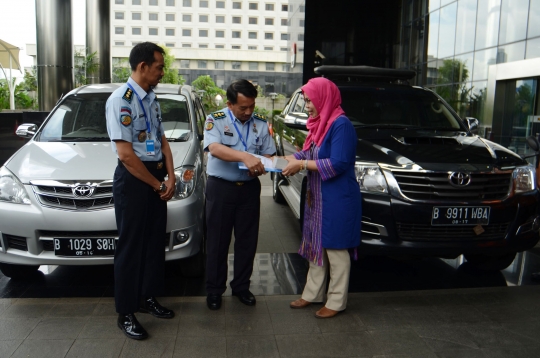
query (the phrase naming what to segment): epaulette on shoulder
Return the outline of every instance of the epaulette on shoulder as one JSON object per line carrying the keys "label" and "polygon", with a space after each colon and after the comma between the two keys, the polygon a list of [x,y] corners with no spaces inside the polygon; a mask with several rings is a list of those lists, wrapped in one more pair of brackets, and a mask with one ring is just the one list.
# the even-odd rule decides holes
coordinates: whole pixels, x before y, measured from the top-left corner
{"label": "epaulette on shoulder", "polygon": [[257,113],[253,113],[253,117],[256,119],[266,122],[267,121],[265,116],[262,115]]}
{"label": "epaulette on shoulder", "polygon": [[226,118],[226,114],[222,111],[218,111],[211,113],[211,116],[215,119],[221,119]]}
{"label": "epaulette on shoulder", "polygon": [[133,94],[133,91],[129,88],[128,87],[122,98],[129,103],[131,103],[132,98]]}

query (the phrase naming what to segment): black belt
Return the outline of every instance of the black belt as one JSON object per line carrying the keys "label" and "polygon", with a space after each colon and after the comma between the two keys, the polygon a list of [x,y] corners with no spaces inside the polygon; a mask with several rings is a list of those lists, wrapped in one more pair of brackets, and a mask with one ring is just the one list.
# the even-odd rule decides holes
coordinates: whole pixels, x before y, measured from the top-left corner
{"label": "black belt", "polygon": [[246,181],[230,181],[217,177],[213,176],[209,176],[209,178],[232,185],[239,186],[241,186],[247,183],[249,183],[255,181],[255,179]]}
{"label": "black belt", "polygon": [[[165,166],[164,165],[163,161],[142,161],[143,165],[145,165],[146,168],[151,169],[161,169]],[[123,167],[124,167],[124,164],[118,158],[118,166]]]}

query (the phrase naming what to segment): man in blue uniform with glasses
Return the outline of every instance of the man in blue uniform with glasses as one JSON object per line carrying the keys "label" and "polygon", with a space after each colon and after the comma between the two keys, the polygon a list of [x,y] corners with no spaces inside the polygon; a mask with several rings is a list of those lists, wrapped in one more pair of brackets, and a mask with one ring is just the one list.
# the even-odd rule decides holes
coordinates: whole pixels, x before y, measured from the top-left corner
{"label": "man in blue uniform with glasses", "polygon": [[[221,308],[222,295],[226,289],[228,252],[232,234],[234,229],[235,242],[234,247],[234,277],[230,284],[234,295],[244,304],[251,306],[256,305],[256,299],[249,290],[250,282],[257,245],[260,214],[260,197],[261,187],[258,176],[266,173],[261,160],[249,153],[270,157],[276,152],[275,144],[269,132],[268,126],[264,117],[254,113],[255,101],[257,89],[248,80],[239,80],[232,83],[227,90],[227,107],[208,116],[205,123],[204,140],[204,149],[208,152],[206,198],[207,243],[207,305],[212,311]],[[247,170],[239,169],[238,163],[243,162]]]}
{"label": "man in blue uniform with glasses", "polygon": [[163,289],[165,256],[163,238],[166,232],[167,201],[171,199],[175,190],[175,179],[172,154],[161,123],[161,111],[158,100],[152,89],[159,83],[164,74],[164,50],[153,43],[145,42],[135,46],[131,51],[129,60],[132,71],[129,81],[111,94],[106,105],[107,127],[113,150],[118,155],[118,165],[114,173],[113,194],[119,239],[115,251],[114,265],[116,310],[119,314],[117,324],[127,337],[134,339],[145,339],[148,335],[133,313],[138,312],[148,313],[159,318],[174,318],[174,312],[160,305],[155,298]]}

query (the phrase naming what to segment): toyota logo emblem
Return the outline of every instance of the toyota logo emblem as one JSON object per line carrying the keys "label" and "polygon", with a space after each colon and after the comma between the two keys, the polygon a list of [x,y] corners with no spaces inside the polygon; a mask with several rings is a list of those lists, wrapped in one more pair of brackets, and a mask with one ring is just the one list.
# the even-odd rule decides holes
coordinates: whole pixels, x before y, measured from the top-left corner
{"label": "toyota logo emblem", "polygon": [[454,172],[449,175],[449,181],[452,186],[459,187],[467,186],[471,182],[471,178],[470,174],[461,172]]}
{"label": "toyota logo emblem", "polygon": [[82,197],[89,197],[92,195],[93,191],[93,187],[88,185],[79,185],[73,188],[73,193],[75,196]]}

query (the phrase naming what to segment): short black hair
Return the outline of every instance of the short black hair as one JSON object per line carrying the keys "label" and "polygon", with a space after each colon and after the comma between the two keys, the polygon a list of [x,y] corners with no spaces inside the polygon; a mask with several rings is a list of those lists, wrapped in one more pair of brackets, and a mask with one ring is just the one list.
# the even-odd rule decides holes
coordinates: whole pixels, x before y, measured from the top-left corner
{"label": "short black hair", "polygon": [[144,62],[148,65],[152,65],[155,61],[154,52],[158,52],[164,55],[165,53],[164,49],[154,43],[150,42],[143,42],[134,46],[131,51],[129,57],[129,61],[132,71],[135,71],[139,63]]}
{"label": "short black hair", "polygon": [[249,98],[256,98],[258,95],[257,88],[250,82],[244,79],[240,79],[231,83],[227,89],[226,94],[228,101],[233,104],[237,104],[237,100],[238,92],[245,96]]}

